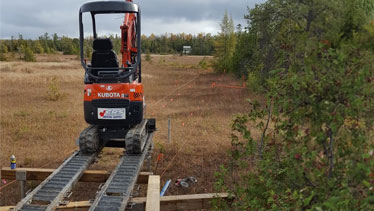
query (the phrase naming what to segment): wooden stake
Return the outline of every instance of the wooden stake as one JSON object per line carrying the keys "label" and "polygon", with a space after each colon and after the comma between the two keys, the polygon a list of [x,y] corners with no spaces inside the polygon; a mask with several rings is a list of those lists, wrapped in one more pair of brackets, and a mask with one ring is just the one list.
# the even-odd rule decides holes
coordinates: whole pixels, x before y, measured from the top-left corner
{"label": "wooden stake", "polygon": [[25,189],[26,175],[26,171],[24,170],[16,170],[16,180],[19,181],[20,191],[21,198],[22,200],[25,196]]}
{"label": "wooden stake", "polygon": [[168,117],[168,142],[170,145],[171,141],[171,119],[172,118]]}

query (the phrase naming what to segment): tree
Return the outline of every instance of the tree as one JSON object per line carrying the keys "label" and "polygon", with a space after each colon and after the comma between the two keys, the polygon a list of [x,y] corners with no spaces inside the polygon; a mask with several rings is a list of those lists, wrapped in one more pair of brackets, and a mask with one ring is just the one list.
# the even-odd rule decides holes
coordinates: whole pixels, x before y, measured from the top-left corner
{"label": "tree", "polygon": [[23,60],[27,61],[28,62],[35,62],[36,60],[36,59],[33,52],[29,47],[25,47],[23,51],[24,51],[24,55]]}
{"label": "tree", "polygon": [[71,55],[78,54],[79,50],[79,40],[77,39],[73,39],[66,37],[62,37],[61,40],[61,49],[64,55]]}
{"label": "tree", "polygon": [[214,65],[213,63],[214,69],[218,72],[228,72],[232,71],[232,64],[231,60],[234,52],[235,50],[236,39],[234,31],[234,23],[231,16],[228,15],[227,11],[226,10],[224,16],[220,25],[221,27],[221,31],[217,37],[214,46],[215,51],[214,54],[215,59],[214,60]]}
{"label": "tree", "polygon": [[235,50],[232,57],[232,68],[235,75],[239,77],[243,77],[243,75],[246,79],[249,73],[248,71],[249,67],[254,66],[254,59],[256,52],[255,53],[256,45],[256,36],[252,33],[244,31],[245,32],[241,31],[237,33],[237,42]]}
{"label": "tree", "polygon": [[93,38],[91,37],[92,38],[85,39],[84,42],[84,57],[87,58],[91,59],[92,54],[93,50],[92,48],[93,46]]}
{"label": "tree", "polygon": [[[254,40],[252,53],[249,58],[249,72],[256,68],[259,72],[263,71],[264,83],[266,90],[266,106],[250,100],[251,109],[249,113],[236,116],[232,125],[232,148],[229,155],[232,162],[217,173],[218,179],[216,185],[218,191],[227,191],[235,196],[232,210],[371,210],[374,206],[373,180],[374,176],[373,136],[374,118],[374,50],[372,41],[374,35],[372,14],[374,9],[368,13],[364,12],[367,8],[359,7],[361,0],[302,1],[296,0],[269,0],[265,3],[255,7],[247,17],[249,21],[249,33]],[[227,204],[218,201],[216,206],[227,209]],[[260,131],[260,136],[252,135],[254,128]]]}
{"label": "tree", "polygon": [[43,49],[42,45],[41,45],[39,40],[35,40],[33,43],[33,52],[38,53],[36,54],[40,54],[44,53],[44,49]]}
{"label": "tree", "polygon": [[1,53],[8,53],[9,49],[8,51],[8,47],[6,43],[4,42],[6,41],[1,41],[0,50]]}

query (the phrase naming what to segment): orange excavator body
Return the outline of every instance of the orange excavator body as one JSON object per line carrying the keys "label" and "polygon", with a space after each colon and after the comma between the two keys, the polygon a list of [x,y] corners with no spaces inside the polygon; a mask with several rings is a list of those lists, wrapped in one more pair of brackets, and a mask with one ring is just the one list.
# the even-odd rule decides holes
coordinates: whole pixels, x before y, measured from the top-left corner
{"label": "orange excavator body", "polygon": [[[132,3],[132,0],[126,0],[125,3],[121,2],[102,2],[102,5],[90,5],[86,8],[90,9],[94,24],[95,11],[98,14],[107,13],[107,11],[97,11],[106,6],[116,5],[111,7],[111,13],[118,13],[119,8],[132,10],[124,13],[124,21],[120,27],[121,33],[121,46],[120,50],[122,58],[122,64],[118,64],[118,60],[113,50],[113,43],[107,38],[98,38],[96,34],[96,26],[94,26],[94,38],[92,59],[90,66],[86,67],[86,73],[84,93],[84,110],[86,122],[92,125],[97,125],[103,127],[118,127],[129,128],[140,123],[143,119],[143,110],[144,104],[143,99],[143,86],[141,83],[140,28],[140,12],[138,6]],[[114,77],[110,78],[111,74]]]}

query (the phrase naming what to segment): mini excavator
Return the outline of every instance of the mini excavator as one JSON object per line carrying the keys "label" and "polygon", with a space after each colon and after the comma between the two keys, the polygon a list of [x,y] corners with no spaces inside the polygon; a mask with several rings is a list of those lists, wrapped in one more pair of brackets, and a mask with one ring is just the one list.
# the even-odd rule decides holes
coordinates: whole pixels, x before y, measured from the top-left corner
{"label": "mini excavator", "polygon": [[[85,121],[91,125],[82,131],[79,138],[79,144],[80,152],[87,154],[95,152],[104,147],[124,147],[127,154],[138,154],[142,153],[146,140],[146,135],[156,130],[155,119],[144,119],[145,106],[141,70],[141,15],[139,7],[130,0],[124,1],[103,1],[87,3],[81,7],[79,15],[80,45],[80,53],[81,63],[85,71],[84,82],[84,113]],[[119,13],[124,14],[124,23],[120,26],[121,32],[121,47],[122,61],[120,65],[113,49],[112,41],[108,38],[98,37],[96,30],[96,16],[104,14],[112,14]],[[92,22],[93,36],[93,51],[90,64],[84,58],[84,40],[83,13],[90,13]]]}

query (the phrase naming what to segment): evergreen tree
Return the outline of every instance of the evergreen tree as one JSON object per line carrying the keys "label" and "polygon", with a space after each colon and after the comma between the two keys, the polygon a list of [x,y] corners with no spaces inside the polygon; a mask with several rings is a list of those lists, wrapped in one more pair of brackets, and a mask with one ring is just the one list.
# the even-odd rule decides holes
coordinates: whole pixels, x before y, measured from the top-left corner
{"label": "evergreen tree", "polygon": [[24,55],[23,60],[24,60],[28,62],[35,62],[36,60],[36,59],[33,52],[29,47],[25,47],[24,50]]}
{"label": "evergreen tree", "polygon": [[219,35],[218,35],[214,44],[215,51],[214,54],[215,58],[214,63],[214,69],[218,72],[231,72],[232,70],[232,57],[235,50],[236,39],[234,31],[234,23],[231,16],[228,15],[227,11],[226,10],[224,16],[220,25],[221,27],[221,31]]}
{"label": "evergreen tree", "polygon": [[41,45],[39,40],[35,40],[33,43],[33,52],[38,53],[36,54],[40,54],[44,53],[44,49],[43,49],[42,45]]}
{"label": "evergreen tree", "polygon": [[8,47],[6,43],[4,42],[6,41],[1,41],[0,48],[0,52],[3,53],[8,53]]}

